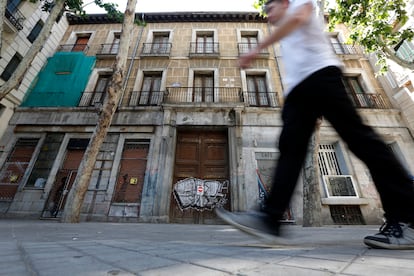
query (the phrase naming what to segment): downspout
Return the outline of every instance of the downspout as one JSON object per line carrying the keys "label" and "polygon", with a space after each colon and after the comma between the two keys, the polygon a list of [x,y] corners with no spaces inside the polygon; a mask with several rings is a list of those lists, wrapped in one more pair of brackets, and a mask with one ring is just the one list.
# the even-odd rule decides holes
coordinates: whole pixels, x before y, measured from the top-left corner
{"label": "downspout", "polygon": [[[275,58],[277,71],[278,75],[282,90],[282,95],[280,96],[283,96],[284,87],[281,75],[279,63],[279,57],[278,57],[275,44],[272,45],[273,53]],[[268,30],[268,32],[271,33],[270,24],[270,23],[267,24]]]}
{"label": "downspout", "polygon": [[[139,27],[141,27],[132,55],[130,64],[128,68],[125,81],[123,85],[121,99],[118,104],[118,108],[119,107],[121,106],[122,100],[124,97],[125,91],[128,81],[127,81],[129,78],[133,67],[139,44],[142,38],[143,28],[146,26],[142,25]],[[144,18],[144,14],[141,15],[141,19],[143,22]]]}

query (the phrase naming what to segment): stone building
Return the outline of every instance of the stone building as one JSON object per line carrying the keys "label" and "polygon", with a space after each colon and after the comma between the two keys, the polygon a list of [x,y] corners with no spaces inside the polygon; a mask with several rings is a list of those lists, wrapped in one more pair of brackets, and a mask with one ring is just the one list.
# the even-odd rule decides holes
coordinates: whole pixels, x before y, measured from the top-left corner
{"label": "stone building", "polygon": [[[2,37],[2,41],[0,57],[0,86],[4,84],[11,76],[39,34],[49,14],[41,9],[41,2],[31,3],[30,1],[14,0],[7,0]],[[3,135],[16,107],[20,106],[31,84],[49,57],[54,54],[68,25],[67,21],[65,17],[61,17],[53,26],[52,33],[45,43],[43,48],[37,55],[30,68],[26,73],[21,83],[4,98],[0,102],[0,137]]]}
{"label": "stone building", "polygon": [[[82,220],[194,223],[218,223],[212,208],[220,204],[234,211],[257,208],[265,197],[278,155],[277,140],[282,124],[280,116],[283,99],[283,69],[277,44],[262,52],[250,69],[242,70],[237,65],[238,58],[269,32],[271,27],[258,14],[239,12],[208,12],[184,13],[153,13],[136,16],[146,22],[145,26],[135,25],[129,50],[125,88],[107,137],[100,151],[82,210]],[[67,17],[69,24],[59,48],[40,73],[21,106],[17,108],[0,143],[4,150],[0,156],[0,204],[3,215],[53,218],[61,216],[67,193],[71,188],[86,147],[99,115],[119,45],[121,24],[114,23],[104,15],[92,15],[87,18]],[[380,202],[367,168],[353,156],[328,123],[323,122],[321,129],[321,143],[318,152],[322,211],[320,215],[324,224],[351,224],[378,223],[383,215]],[[344,81],[351,98],[366,122],[377,130],[411,171],[414,158],[414,141],[398,109],[392,107],[368,60],[361,50],[356,47],[344,44],[340,31],[329,33],[333,49],[346,65]],[[303,180],[300,179],[290,208],[286,213],[286,221],[301,224],[303,219],[303,205],[302,200]],[[4,190],[14,187],[13,194],[5,195]]]}

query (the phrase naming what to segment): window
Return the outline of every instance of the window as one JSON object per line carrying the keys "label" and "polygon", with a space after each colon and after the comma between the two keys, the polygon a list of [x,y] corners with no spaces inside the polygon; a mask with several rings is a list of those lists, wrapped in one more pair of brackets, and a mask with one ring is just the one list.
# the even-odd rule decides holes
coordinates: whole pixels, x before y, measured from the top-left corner
{"label": "window", "polygon": [[208,33],[200,32],[202,33],[197,33],[196,39],[195,50],[196,53],[208,54],[215,53],[215,50],[214,37],[212,32],[206,32]]}
{"label": "window", "polygon": [[360,76],[344,76],[343,78],[343,82],[345,86],[346,92],[350,95],[351,99],[356,107],[372,107],[375,105],[374,98],[367,95],[362,85],[361,79]]}
{"label": "window", "polygon": [[110,54],[118,54],[120,41],[120,34],[114,34],[114,38],[110,48]]}
{"label": "window", "polygon": [[213,72],[207,72],[203,73],[199,72],[201,73],[195,73],[194,77],[193,94],[193,102],[214,102],[214,79]]}
{"label": "window", "polygon": [[267,86],[266,76],[264,74],[260,75],[248,75],[246,76],[247,82],[248,104],[251,106],[270,106],[270,104]]}
{"label": "window", "polygon": [[32,44],[38,36],[42,29],[44,24],[43,21],[39,20],[35,25],[28,36],[27,37],[28,41],[29,40]]}
{"label": "window", "polygon": [[169,34],[157,33],[159,34],[154,34],[153,41],[151,48],[151,53],[154,54],[165,54],[169,52],[169,43],[168,45],[169,39]]}
{"label": "window", "polygon": [[26,187],[43,188],[49,175],[51,169],[53,165],[64,137],[64,133],[49,133],[46,138],[41,148],[37,159],[34,165],[33,169],[26,185]]}
{"label": "window", "polygon": [[141,105],[157,105],[159,104],[162,97],[161,90],[160,92],[161,86],[162,73],[160,72],[152,72],[150,73],[145,73],[144,76],[141,92],[138,104]]}
{"label": "window", "polygon": [[343,172],[335,144],[319,144],[318,160],[319,168],[325,186],[325,190],[327,197],[358,197],[357,190],[356,190],[352,176],[343,174]]}
{"label": "window", "polygon": [[8,81],[22,60],[22,56],[20,54],[16,53],[9,62],[0,77],[5,81]]}
{"label": "window", "polygon": [[0,115],[1,117],[6,109],[6,107],[2,104],[0,104]]}
{"label": "window", "polygon": [[112,75],[106,74],[101,74],[103,75],[99,75],[93,94],[92,98],[91,105],[93,105],[97,103],[103,103],[104,97],[105,92],[111,80]]}
{"label": "window", "polygon": [[0,173],[0,199],[4,199],[9,200],[13,199],[19,185],[20,185],[27,168],[28,168],[31,159],[37,145],[39,139],[35,138],[19,138],[14,146],[13,150],[9,154],[5,163]]}
{"label": "window", "polygon": [[85,35],[79,36],[78,36],[76,40],[75,44],[72,49],[72,52],[82,52],[86,50],[88,45],[88,42],[90,38],[90,34]]}
{"label": "window", "polygon": [[396,55],[402,59],[411,62],[414,60],[414,44],[411,42],[405,40],[401,42],[393,49],[396,51]]}
{"label": "window", "polygon": [[345,51],[344,45],[341,43],[340,42],[338,37],[336,36],[330,36],[330,41],[335,53],[338,54],[343,54],[347,53]]}
{"label": "window", "polygon": [[253,32],[255,33],[242,33],[241,36],[241,42],[239,45],[239,54],[243,54],[248,52],[253,48],[255,48],[258,42],[258,37],[257,32]]}
{"label": "window", "polygon": [[18,7],[22,1],[23,0],[8,0],[7,3],[7,7],[8,11],[12,13],[16,11],[18,8]]}

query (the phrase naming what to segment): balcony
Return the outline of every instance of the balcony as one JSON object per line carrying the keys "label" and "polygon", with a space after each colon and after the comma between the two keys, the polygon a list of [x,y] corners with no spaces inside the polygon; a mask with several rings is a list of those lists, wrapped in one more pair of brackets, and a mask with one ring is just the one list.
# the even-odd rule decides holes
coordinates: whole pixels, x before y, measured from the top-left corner
{"label": "balcony", "polygon": [[280,107],[278,96],[277,92],[245,92],[245,101],[248,106],[253,107]]}
{"label": "balcony", "polygon": [[[238,48],[239,56],[240,56],[247,53],[252,49],[254,49],[257,45],[258,44],[246,43],[238,43]],[[262,49],[264,50],[261,50],[258,56],[260,59],[260,57],[265,58],[269,56],[269,53],[267,49]]]}
{"label": "balcony", "polygon": [[130,99],[128,105],[131,106],[159,106],[162,104],[165,92],[163,91],[132,91]]}
{"label": "balcony", "polygon": [[26,18],[23,15],[17,7],[11,3],[9,3],[6,8],[5,15],[5,16],[12,25],[14,27],[19,31],[23,29],[23,23]]}
{"label": "balcony", "polygon": [[386,109],[390,108],[388,103],[384,100],[381,94],[375,93],[357,93],[359,94],[352,93],[348,93],[353,103],[356,108],[361,108],[382,109]]}
{"label": "balcony", "polygon": [[202,43],[192,42],[190,43],[190,47],[189,56],[192,57],[207,57],[205,58],[212,57],[218,57],[219,55],[219,43],[213,43],[211,42],[207,43]]}
{"label": "balcony", "polygon": [[80,107],[96,107],[103,104],[104,96],[104,92],[100,92],[93,91],[89,92],[84,92],[82,95],[78,105]]}
{"label": "balcony", "polygon": [[82,52],[86,53],[88,51],[89,47],[87,44],[65,44],[59,46],[57,51],[60,52]]}
{"label": "balcony", "polygon": [[143,57],[169,57],[170,55],[172,44],[170,43],[143,43],[143,47],[140,56]]}
{"label": "balcony", "polygon": [[356,45],[347,44],[337,43],[331,43],[332,46],[336,54],[341,56],[344,58],[354,58],[352,57],[359,58],[362,54],[363,56],[363,52],[362,48]]}
{"label": "balcony", "polygon": [[164,103],[176,104],[181,103],[243,103],[243,96],[240,88],[236,87],[168,87],[167,92],[164,99]]}
{"label": "balcony", "polygon": [[119,50],[119,44],[115,44],[111,43],[113,44],[101,44],[99,49],[97,51],[96,56],[100,58],[113,58],[118,54]]}

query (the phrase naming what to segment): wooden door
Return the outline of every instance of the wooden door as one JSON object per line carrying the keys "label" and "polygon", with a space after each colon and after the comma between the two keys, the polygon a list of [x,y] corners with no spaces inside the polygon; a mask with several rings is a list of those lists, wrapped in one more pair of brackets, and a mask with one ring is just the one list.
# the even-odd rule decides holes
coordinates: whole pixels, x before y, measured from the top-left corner
{"label": "wooden door", "polygon": [[64,207],[66,203],[67,196],[72,187],[76,177],[78,169],[84,154],[85,148],[73,148],[71,149],[67,149],[66,156],[64,161],[56,176],[55,182],[50,192],[47,204],[43,213],[43,217],[60,217],[63,211]]}
{"label": "wooden door", "polygon": [[[195,131],[183,131],[178,133],[173,183],[173,187],[180,180],[188,178],[196,178],[204,180],[213,180],[224,181],[229,180],[228,151],[228,146],[227,133],[224,131],[197,130]],[[214,223],[215,219],[214,211],[209,210],[198,210],[190,208],[182,210],[177,202],[176,198],[172,194],[171,203],[170,221],[174,222],[183,223]],[[229,206],[230,199],[229,188],[225,191]]]}
{"label": "wooden door", "polygon": [[140,203],[144,181],[147,162],[147,157],[149,149],[149,145],[147,141],[133,140],[126,140],[124,146],[120,164],[120,169],[118,176],[113,202],[120,203]]}

